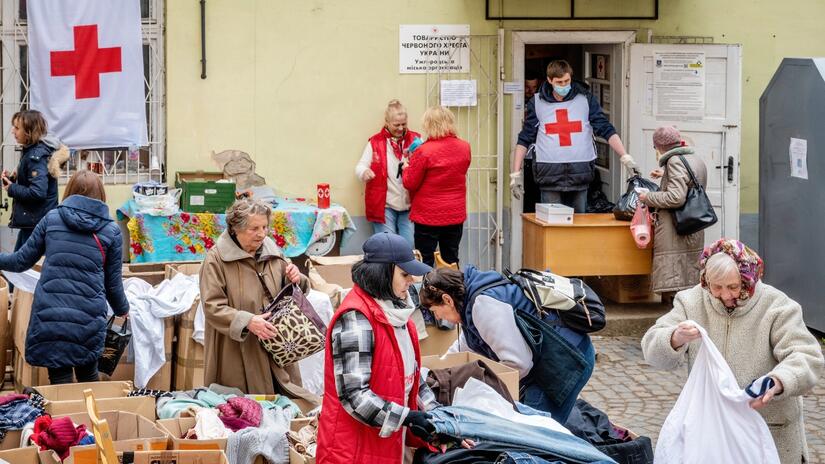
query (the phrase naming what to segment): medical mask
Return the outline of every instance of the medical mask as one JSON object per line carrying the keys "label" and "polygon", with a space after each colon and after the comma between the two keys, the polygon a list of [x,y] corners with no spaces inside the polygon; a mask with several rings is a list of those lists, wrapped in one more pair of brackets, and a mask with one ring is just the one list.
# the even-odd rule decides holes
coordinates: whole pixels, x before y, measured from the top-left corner
{"label": "medical mask", "polygon": [[556,93],[562,97],[564,97],[568,95],[572,88],[573,87],[569,84],[565,86],[558,86],[554,85],[553,88]]}

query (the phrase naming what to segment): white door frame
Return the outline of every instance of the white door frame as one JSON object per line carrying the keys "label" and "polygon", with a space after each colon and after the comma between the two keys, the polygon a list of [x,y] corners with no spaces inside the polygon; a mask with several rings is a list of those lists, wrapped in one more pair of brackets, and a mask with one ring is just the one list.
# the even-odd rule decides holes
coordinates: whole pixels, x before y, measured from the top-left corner
{"label": "white door frame", "polygon": [[[526,44],[622,44],[622,76],[627,76],[629,63],[629,47],[636,39],[636,32],[628,30],[570,30],[566,31],[512,31],[512,38],[513,45],[512,54],[513,59],[512,82],[524,82],[525,50]],[[511,220],[510,249],[510,269],[517,269],[521,267],[522,257],[522,225],[521,220],[522,200],[517,200],[510,195],[510,216]],[[522,101],[521,110],[513,110],[511,121],[511,158],[522,124],[524,109],[524,102]],[[622,82],[621,121],[620,134],[627,133],[628,110],[627,105],[628,92],[624,91],[628,82]],[[523,94],[516,93],[513,98],[523,100]],[[508,174],[513,161],[507,166]]]}

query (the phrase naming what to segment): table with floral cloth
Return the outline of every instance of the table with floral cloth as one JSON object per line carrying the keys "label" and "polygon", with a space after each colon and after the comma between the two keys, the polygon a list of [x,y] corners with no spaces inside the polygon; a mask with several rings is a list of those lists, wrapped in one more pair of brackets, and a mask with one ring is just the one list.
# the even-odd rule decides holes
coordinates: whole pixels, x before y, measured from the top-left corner
{"label": "table with floral cloth", "polygon": [[[225,214],[179,212],[171,216],[155,216],[139,213],[133,199],[117,210],[118,221],[126,221],[130,240],[130,259],[131,263],[202,260],[207,250],[212,247],[226,227]],[[333,204],[330,208],[318,209],[315,200],[278,198],[278,204],[273,209],[270,232],[273,239],[289,258],[298,256],[304,253],[310,245],[327,235],[342,231],[344,241],[355,231],[355,226],[347,210],[339,205]]]}

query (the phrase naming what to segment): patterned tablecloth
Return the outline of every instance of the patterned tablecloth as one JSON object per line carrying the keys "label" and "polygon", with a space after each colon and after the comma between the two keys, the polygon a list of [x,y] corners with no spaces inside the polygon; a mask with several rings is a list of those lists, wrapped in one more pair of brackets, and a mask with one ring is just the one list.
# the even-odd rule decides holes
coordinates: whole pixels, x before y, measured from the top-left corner
{"label": "patterned tablecloth", "polygon": [[[201,260],[208,249],[212,247],[226,227],[225,214],[179,212],[172,216],[155,216],[139,213],[133,199],[117,210],[118,221],[128,220],[127,224],[130,238],[130,259],[132,263],[174,261]],[[322,237],[342,230],[344,241],[355,231],[355,225],[346,209],[336,203],[326,209],[318,209],[315,202],[300,199],[278,198],[278,204],[273,209],[271,229],[271,236],[289,258],[303,254],[310,245]]]}

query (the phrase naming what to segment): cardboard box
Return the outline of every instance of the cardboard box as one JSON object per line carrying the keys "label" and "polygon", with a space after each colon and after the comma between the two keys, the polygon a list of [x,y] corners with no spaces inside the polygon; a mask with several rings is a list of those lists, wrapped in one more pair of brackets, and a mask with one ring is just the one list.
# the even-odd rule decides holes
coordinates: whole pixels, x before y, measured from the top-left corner
{"label": "cardboard box", "polygon": [[[175,318],[175,337],[177,341],[173,358],[173,390],[184,391],[203,386],[204,382],[204,346],[197,342],[192,337],[194,330],[194,323],[200,299],[196,298],[189,310]],[[187,263],[185,264],[174,264],[166,266],[166,280],[170,279],[180,272],[186,275],[198,275],[201,268],[201,263]]]}
{"label": "cardboard box", "polygon": [[460,352],[446,355],[443,359],[438,356],[430,356],[422,357],[422,365],[432,370],[452,367],[480,360],[484,362],[500,379],[507,387],[513,399],[519,399],[519,372],[514,369],[475,353],[467,352]]}
{"label": "cardboard box", "polygon": [[[289,459],[290,457],[289,464],[315,464],[316,460],[315,457],[308,457],[296,451],[294,447],[290,446]],[[291,421],[290,425],[290,429],[296,432],[305,426],[310,424],[312,422],[312,418],[296,418]]]}
{"label": "cardboard box", "polygon": [[458,329],[448,330],[443,330],[431,325],[426,326],[428,337],[420,341],[420,352],[422,357],[434,355],[440,356],[446,353],[448,349],[458,338]]}
{"label": "cardboard box", "polygon": [[16,391],[21,392],[26,386],[44,385],[49,383],[48,372],[45,368],[32,366],[25,362],[23,353],[15,347],[14,352],[13,374],[14,386]]}
{"label": "cardboard box", "polygon": [[309,261],[318,273],[327,283],[339,285],[345,289],[351,288],[353,284],[351,276],[351,269],[353,265],[363,259],[363,255],[351,255],[347,256],[339,256],[335,257],[329,256],[313,256],[309,257]]}
{"label": "cardboard box", "polygon": [[0,461],[5,461],[12,464],[40,464],[38,448],[34,446],[12,449],[0,451]]}
{"label": "cardboard box", "polygon": [[660,301],[660,297],[651,291],[651,284],[650,275],[630,275],[626,276],[607,276],[586,278],[585,281],[601,299],[607,299],[616,303],[641,303],[656,302]]}
{"label": "cardboard box", "polygon": [[28,326],[31,313],[31,309],[33,298],[33,294],[28,292],[23,291],[19,288],[15,288],[13,294],[13,299],[11,317],[11,328],[13,335],[13,346],[18,349],[21,353],[25,353],[25,343]]}
{"label": "cardboard box", "polygon": [[[131,451],[162,451],[167,449],[168,438],[165,432],[155,426],[154,422],[136,414],[119,411],[106,411],[100,413],[100,418],[107,421],[112,437],[115,451],[120,453]],[[70,448],[70,455],[62,464],[97,464],[97,449],[95,444],[85,446],[77,446]],[[88,414],[72,414],[60,417],[68,417],[76,424],[85,424],[89,431],[93,428]],[[60,460],[54,452],[49,450],[40,452],[41,464],[59,464]]]}
{"label": "cardboard box", "polygon": [[20,442],[22,438],[22,432],[19,430],[9,430],[6,434],[2,441],[0,441],[0,451],[14,450],[20,448]]}
{"label": "cardboard box", "polygon": [[121,411],[134,413],[153,421],[156,417],[155,399],[151,397],[127,397],[128,393],[132,390],[132,383],[127,381],[111,381],[109,382],[79,383],[60,385],[48,385],[35,387],[46,399],[44,407],[46,412],[53,416],[83,413],[87,412],[83,391],[88,388],[93,390],[99,411]]}
{"label": "cardboard box", "polygon": [[163,451],[161,452],[153,451],[134,452],[133,464],[228,464],[227,457],[223,451]]}

